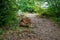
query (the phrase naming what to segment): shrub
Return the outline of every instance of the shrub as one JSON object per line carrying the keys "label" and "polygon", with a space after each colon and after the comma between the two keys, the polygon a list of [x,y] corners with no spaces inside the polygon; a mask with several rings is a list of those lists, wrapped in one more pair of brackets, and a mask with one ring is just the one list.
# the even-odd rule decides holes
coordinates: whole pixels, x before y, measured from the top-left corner
{"label": "shrub", "polygon": [[14,23],[16,19],[17,5],[16,7],[15,0],[11,1],[13,0],[0,0],[0,27],[9,25]]}

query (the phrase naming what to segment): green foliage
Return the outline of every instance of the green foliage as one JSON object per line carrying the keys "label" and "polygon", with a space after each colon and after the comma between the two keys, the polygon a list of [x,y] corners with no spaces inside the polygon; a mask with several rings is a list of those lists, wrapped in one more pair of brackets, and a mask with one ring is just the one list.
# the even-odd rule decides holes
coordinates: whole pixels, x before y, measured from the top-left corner
{"label": "green foliage", "polygon": [[[58,19],[58,18],[60,18],[60,0],[16,0],[16,1],[15,0],[4,0],[4,1],[2,1],[2,3],[3,5],[2,5],[2,8],[0,8],[1,11],[3,11],[3,15],[5,15],[6,14],[6,16],[7,18],[5,18],[5,19],[4,18],[5,16],[0,16],[1,18],[0,19],[2,19],[1,21],[1,24],[5,23],[4,24],[6,23],[8,24],[7,22],[9,22],[10,23],[10,20],[8,20],[10,18],[10,19],[14,19],[15,20],[16,17],[15,14],[18,8],[17,8],[19,6],[19,9],[22,10],[23,12],[26,12],[27,11],[27,12],[36,12],[36,13],[39,13],[39,15],[42,15],[47,17],[53,17],[53,18],[57,18],[57,20],[60,20],[60,19]],[[42,7],[43,5],[45,5],[45,2],[49,3],[46,6],[49,6],[47,8]],[[7,15],[12,15],[7,17]],[[3,20],[4,19],[4,22],[2,23]],[[2,14],[2,12],[1,13],[0,15]],[[12,21],[12,23],[14,22]],[[17,2],[15,3],[15,2]],[[16,5],[16,4],[18,4]],[[1,7],[1,6],[0,6]],[[5,14],[4,14],[5,13]],[[7,14],[6,13],[7,13]]]}
{"label": "green foliage", "polygon": [[0,28],[2,26],[6,26],[12,24],[13,24],[16,19],[16,15],[18,8],[17,9],[18,5],[17,7],[16,2],[15,0],[0,0]]}
{"label": "green foliage", "polygon": [[59,6],[60,2],[59,0],[54,0],[52,1],[48,1],[49,4],[48,11],[52,16],[56,17],[60,17],[60,4]]}
{"label": "green foliage", "polygon": [[17,4],[20,6],[20,10],[24,11],[24,12],[28,11],[29,12],[33,12],[34,11],[33,8],[34,4],[34,0],[17,0]]}
{"label": "green foliage", "polygon": [[[40,2],[40,4],[37,4],[38,6],[35,5],[34,8],[35,11],[39,13],[40,16],[42,16],[46,17],[51,18],[55,21],[59,23],[60,23],[60,0],[36,0],[36,2]],[[41,7],[45,1],[46,2],[49,3],[47,5],[48,7],[44,9],[45,8],[41,8]]]}
{"label": "green foliage", "polygon": [[[60,23],[60,0],[40,0],[42,3],[47,2],[48,3],[47,5],[49,6],[46,9],[40,7],[40,10],[37,10],[41,12],[38,12],[41,15],[52,18],[55,21]],[[38,6],[37,9],[39,9]],[[39,1],[39,0],[38,0]],[[42,5],[42,4],[41,5]],[[41,10],[42,9],[42,10]]]}

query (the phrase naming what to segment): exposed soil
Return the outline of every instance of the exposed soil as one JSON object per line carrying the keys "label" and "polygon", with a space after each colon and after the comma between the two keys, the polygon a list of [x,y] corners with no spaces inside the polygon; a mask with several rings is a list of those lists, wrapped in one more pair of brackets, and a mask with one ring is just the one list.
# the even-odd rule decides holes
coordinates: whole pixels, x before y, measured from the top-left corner
{"label": "exposed soil", "polygon": [[[9,40],[60,40],[60,28],[57,26],[58,25],[53,22],[45,18],[40,18],[36,16],[38,15],[34,14],[27,14],[24,16],[26,16],[31,19],[32,22],[35,26],[35,28],[30,29],[32,30],[28,29],[28,28],[21,32],[20,31],[16,31],[16,30],[12,32],[8,32],[4,34],[0,40],[5,40],[3,39]],[[3,37],[4,37],[5,38],[3,38]]]}
{"label": "exposed soil", "polygon": [[35,25],[37,27],[32,30],[36,33],[36,34],[38,38],[41,38],[38,40],[42,39],[43,40],[60,40],[60,28],[57,26],[58,25],[53,22],[45,18],[39,18],[35,15],[37,14],[27,14],[26,16],[30,18]]}

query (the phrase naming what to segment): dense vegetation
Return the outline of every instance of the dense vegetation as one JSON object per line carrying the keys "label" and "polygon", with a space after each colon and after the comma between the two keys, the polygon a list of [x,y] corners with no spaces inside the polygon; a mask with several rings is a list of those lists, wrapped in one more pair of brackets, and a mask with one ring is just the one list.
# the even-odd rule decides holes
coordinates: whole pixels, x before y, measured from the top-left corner
{"label": "dense vegetation", "polygon": [[60,5],[60,0],[24,0],[26,1],[22,0],[18,0],[20,1],[17,1],[18,5],[19,5],[21,10],[25,12],[27,11],[30,12],[34,12],[39,13],[40,17],[42,15],[43,16],[47,16],[45,17],[51,18],[55,21],[59,23],[60,23],[60,7],[59,9]]}
{"label": "dense vegetation", "polygon": [[9,26],[7,25],[13,24],[16,19],[16,14],[18,7],[17,9],[18,5],[17,7],[16,2],[15,0],[0,0],[0,27],[5,26]]}
{"label": "dense vegetation", "polygon": [[48,6],[46,14],[47,12],[48,15],[46,16],[50,15],[48,16],[52,18],[52,19],[60,24],[60,7],[59,3],[60,5],[60,0],[49,0],[45,1],[48,2]]}
{"label": "dense vegetation", "polygon": [[4,26],[8,25],[13,24],[16,19],[17,15],[16,17],[16,14],[19,9],[23,11],[23,12],[27,12],[25,11],[30,12],[35,12],[39,14],[40,15],[41,15],[51,18],[55,21],[59,22],[60,24],[60,0],[0,0],[0,27],[3,26]]}
{"label": "dense vegetation", "polygon": [[60,23],[60,7],[59,3],[60,5],[60,0],[54,0],[52,1],[48,1],[49,5],[48,9],[48,13],[53,17],[56,18],[54,20]]}

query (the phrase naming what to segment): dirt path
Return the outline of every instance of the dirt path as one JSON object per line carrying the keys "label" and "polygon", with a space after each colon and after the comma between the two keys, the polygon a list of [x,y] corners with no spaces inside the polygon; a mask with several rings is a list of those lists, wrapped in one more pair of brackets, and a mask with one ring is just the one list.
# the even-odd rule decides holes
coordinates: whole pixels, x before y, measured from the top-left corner
{"label": "dirt path", "polygon": [[38,35],[36,36],[40,39],[38,40],[60,40],[60,28],[58,28],[56,24],[55,24],[49,20],[44,18],[40,18],[36,17],[36,14],[27,14],[26,16],[30,18],[35,25],[37,27],[32,30]]}
{"label": "dirt path", "polygon": [[[31,20],[33,24],[34,22],[35,28],[31,29],[33,31],[31,31],[27,28],[26,30],[25,27],[23,32],[19,32],[22,30],[18,31],[16,30],[9,32],[8,32],[1,37],[5,37],[1,39],[0,40],[60,40],[60,28],[58,28],[56,24],[49,20],[45,18],[39,18],[35,15],[37,14],[26,14],[25,16],[29,17]],[[18,27],[18,29],[19,29],[19,28]]]}

